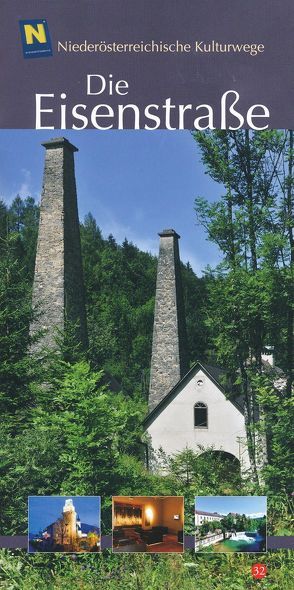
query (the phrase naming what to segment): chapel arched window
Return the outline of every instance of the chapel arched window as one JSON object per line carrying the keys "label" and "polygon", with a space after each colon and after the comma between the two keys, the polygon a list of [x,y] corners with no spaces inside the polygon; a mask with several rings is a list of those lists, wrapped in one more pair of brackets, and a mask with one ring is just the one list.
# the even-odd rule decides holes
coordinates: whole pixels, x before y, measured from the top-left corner
{"label": "chapel arched window", "polygon": [[202,402],[197,402],[194,406],[194,427],[197,428],[207,428],[208,426],[208,409],[206,404]]}

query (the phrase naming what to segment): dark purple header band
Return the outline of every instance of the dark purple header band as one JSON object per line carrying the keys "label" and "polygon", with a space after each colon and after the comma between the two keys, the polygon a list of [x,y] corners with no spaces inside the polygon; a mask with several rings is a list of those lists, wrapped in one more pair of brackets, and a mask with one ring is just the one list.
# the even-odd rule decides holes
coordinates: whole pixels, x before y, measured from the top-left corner
{"label": "dark purple header band", "polygon": [[107,129],[126,128],[165,129],[218,127],[294,128],[293,102],[294,97],[293,72],[294,37],[292,28],[294,7],[292,0],[204,0],[111,0],[42,0],[16,1],[2,0],[1,69],[0,127],[5,128],[85,128]]}

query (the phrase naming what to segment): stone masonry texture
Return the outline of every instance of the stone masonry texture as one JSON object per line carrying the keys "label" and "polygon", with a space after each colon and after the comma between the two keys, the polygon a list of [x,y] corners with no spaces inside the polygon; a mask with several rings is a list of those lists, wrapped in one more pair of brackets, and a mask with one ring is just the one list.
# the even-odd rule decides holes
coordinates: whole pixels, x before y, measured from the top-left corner
{"label": "stone masonry texture", "polygon": [[42,332],[42,336],[32,347],[33,352],[38,352],[44,347],[51,349],[56,348],[56,336],[63,333],[67,322],[72,326],[77,339],[85,346],[87,342],[86,316],[78,213],[74,165],[74,152],[78,151],[66,138],[57,138],[41,144],[46,148],[42,195],[41,200],[40,215],[33,292],[33,307],[36,313],[36,318],[31,326],[31,335]]}
{"label": "stone masonry texture", "polygon": [[188,356],[186,330],[181,275],[178,241],[180,237],[173,229],[161,231],[158,263],[154,321],[149,395],[149,411],[153,410],[178,381],[185,375],[188,369]]}

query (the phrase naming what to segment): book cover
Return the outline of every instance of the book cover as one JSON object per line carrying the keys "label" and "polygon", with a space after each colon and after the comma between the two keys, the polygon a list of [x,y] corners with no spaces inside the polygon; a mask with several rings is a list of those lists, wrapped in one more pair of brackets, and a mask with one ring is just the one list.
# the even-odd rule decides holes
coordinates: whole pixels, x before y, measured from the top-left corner
{"label": "book cover", "polygon": [[289,589],[293,586],[293,365],[294,336],[293,289],[293,143],[292,2],[271,0],[250,1],[150,0],[82,0],[2,1],[0,125],[0,406],[0,588],[79,588],[182,589],[253,588],[260,582],[264,587]]}

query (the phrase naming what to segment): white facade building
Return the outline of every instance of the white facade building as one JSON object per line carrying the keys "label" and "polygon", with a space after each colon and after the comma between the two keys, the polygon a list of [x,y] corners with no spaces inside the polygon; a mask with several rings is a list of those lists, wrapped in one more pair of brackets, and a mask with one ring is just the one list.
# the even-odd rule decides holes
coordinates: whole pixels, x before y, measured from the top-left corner
{"label": "white facade building", "polygon": [[149,414],[145,420],[145,428],[151,438],[151,447],[156,451],[162,449],[166,454],[170,455],[188,448],[197,451],[212,447],[217,451],[222,451],[236,457],[240,462],[241,472],[246,472],[250,467],[248,452],[246,442],[245,420],[242,406],[236,402],[226,398],[224,389],[220,381],[222,373],[220,369],[197,362]]}
{"label": "white facade building", "polygon": [[196,527],[200,526],[205,522],[220,521],[223,517],[225,515],[222,515],[216,512],[212,513],[204,511],[195,510],[195,523]]}

